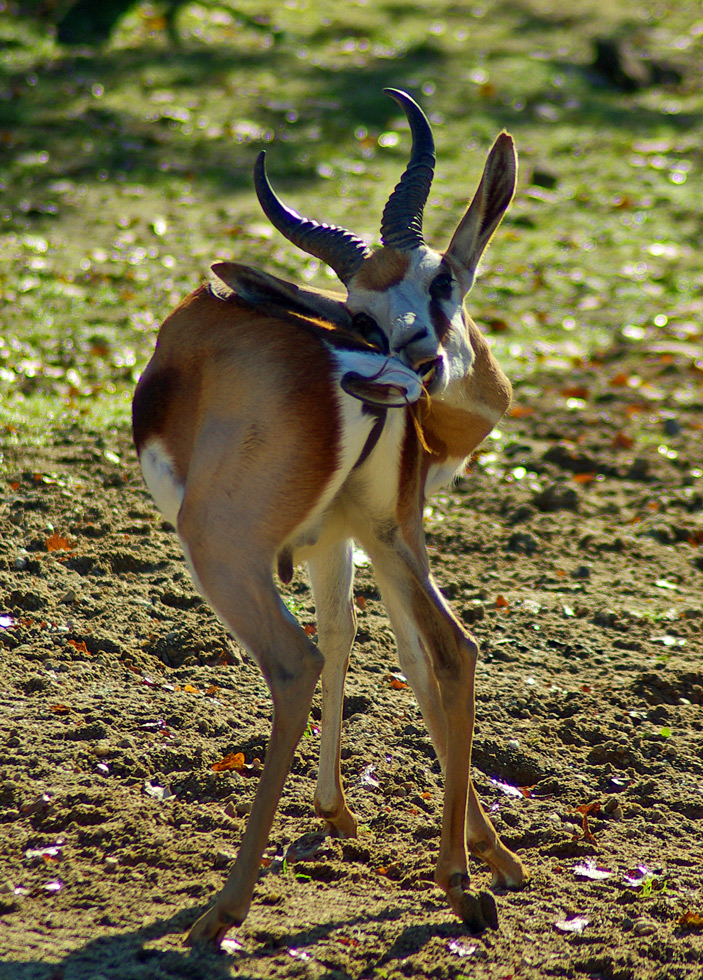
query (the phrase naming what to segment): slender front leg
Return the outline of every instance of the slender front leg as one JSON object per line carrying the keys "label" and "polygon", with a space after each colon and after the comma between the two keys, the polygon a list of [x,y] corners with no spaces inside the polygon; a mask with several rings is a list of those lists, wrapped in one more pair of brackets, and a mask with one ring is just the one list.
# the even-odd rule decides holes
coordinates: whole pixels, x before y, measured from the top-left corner
{"label": "slender front leg", "polygon": [[356,618],[352,601],[353,566],[351,541],[339,543],[308,561],[310,580],[316,607],[319,645],[324,658],[324,666],[322,674],[322,717],[319,765],[314,804],[317,814],[326,820],[332,834],[339,837],[357,837],[358,820],[347,806],[342,785],[340,767],[340,746],[344,685],[352,645],[356,630]]}

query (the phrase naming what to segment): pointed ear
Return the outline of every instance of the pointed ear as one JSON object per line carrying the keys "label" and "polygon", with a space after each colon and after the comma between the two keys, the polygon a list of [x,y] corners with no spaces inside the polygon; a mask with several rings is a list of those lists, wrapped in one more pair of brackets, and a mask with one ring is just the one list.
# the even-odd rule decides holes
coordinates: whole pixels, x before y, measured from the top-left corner
{"label": "pointed ear", "polygon": [[453,266],[465,271],[460,280],[465,292],[470,291],[479,260],[501,220],[513,197],[517,176],[517,156],[511,136],[503,131],[498,137],[488,155],[479,186],[471,203],[455,232],[445,254]]}
{"label": "pointed ear", "polygon": [[255,305],[265,305],[268,309],[275,308],[305,316],[324,320],[344,329],[350,329],[351,316],[340,294],[328,293],[298,286],[257,269],[236,262],[221,262],[211,266],[211,289],[216,296],[225,300],[235,294],[239,297]]}

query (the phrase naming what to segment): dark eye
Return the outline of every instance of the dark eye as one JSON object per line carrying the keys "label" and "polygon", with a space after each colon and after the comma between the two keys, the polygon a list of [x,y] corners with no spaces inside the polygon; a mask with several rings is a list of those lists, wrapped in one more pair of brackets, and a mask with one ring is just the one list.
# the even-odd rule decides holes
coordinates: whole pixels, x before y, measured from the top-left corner
{"label": "dark eye", "polygon": [[451,296],[453,285],[453,281],[452,277],[449,273],[441,272],[432,282],[429,291],[432,298],[436,300],[449,299]]}
{"label": "dark eye", "polygon": [[366,313],[361,312],[354,315],[352,319],[352,324],[355,331],[361,335],[364,339],[378,347],[385,353],[388,353],[388,343],[387,339],[374,319]]}

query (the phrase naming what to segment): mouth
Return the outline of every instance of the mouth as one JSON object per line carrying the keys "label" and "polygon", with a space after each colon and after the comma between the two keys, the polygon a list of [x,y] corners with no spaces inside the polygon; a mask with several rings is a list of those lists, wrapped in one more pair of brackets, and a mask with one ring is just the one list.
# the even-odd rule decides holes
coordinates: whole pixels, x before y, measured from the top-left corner
{"label": "mouth", "polygon": [[443,369],[443,364],[441,356],[438,357],[421,365],[417,369],[417,373],[424,388],[431,394],[432,390],[436,388]]}

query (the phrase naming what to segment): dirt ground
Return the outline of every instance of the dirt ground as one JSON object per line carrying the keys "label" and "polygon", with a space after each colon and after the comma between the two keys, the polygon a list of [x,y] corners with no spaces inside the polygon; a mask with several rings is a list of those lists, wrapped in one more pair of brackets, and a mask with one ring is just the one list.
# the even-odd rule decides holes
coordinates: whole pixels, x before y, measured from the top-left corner
{"label": "dirt ground", "polygon": [[[327,841],[311,861],[286,861],[289,844],[320,828],[311,808],[318,747],[318,700],[285,789],[250,916],[220,954],[183,948],[182,935],[220,886],[241,837],[270,730],[270,699],[257,669],[234,645],[192,587],[173,532],[157,516],[138,473],[128,432],[58,431],[50,448],[6,447],[0,513],[2,780],[0,784],[0,980],[164,980],[173,978],[346,977],[607,978],[611,980],[692,980],[703,976],[703,365],[700,339],[662,349],[624,343],[587,364],[546,364],[517,383],[514,411],[483,449],[464,484],[428,502],[427,529],[435,576],[481,644],[473,776],[502,838],[527,862],[532,880],[523,893],[498,895],[500,928],[474,937],[453,919],[431,877],[440,834],[441,776],[412,694],[398,679],[393,637],[370,572],[360,557],[356,589],[360,625],[345,703],[343,770],[351,803],[364,825],[358,841]],[[312,633],[316,616],[300,570],[287,592],[291,607]],[[231,753],[243,753],[245,767],[216,772],[212,765]],[[487,887],[488,872],[471,860],[475,886]]]}

